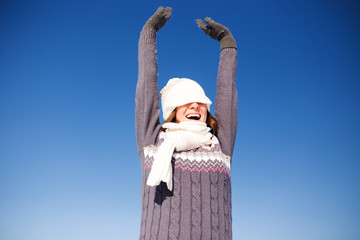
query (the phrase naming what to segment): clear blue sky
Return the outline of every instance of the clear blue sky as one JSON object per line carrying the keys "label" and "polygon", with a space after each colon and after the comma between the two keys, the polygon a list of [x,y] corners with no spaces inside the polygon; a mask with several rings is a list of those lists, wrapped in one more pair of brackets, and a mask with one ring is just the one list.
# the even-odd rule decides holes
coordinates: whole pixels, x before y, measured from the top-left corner
{"label": "clear blue sky", "polygon": [[190,77],[202,84],[210,98],[214,100],[219,51],[219,44],[202,33],[195,23],[195,19],[209,16],[228,27],[238,42],[238,60],[237,83],[239,98],[239,124],[232,168],[233,239],[261,240],[360,240],[360,44],[360,9],[358,1],[311,0],[195,1],[187,0],[155,1],[84,0],[40,1],[2,0],[0,6],[0,240],[93,240],[138,239],[140,219],[140,185],[141,171],[136,149],[134,123],[134,101],[137,76],[137,44],[141,27],[159,6],[172,6],[173,16],[158,36],[159,86],[163,87],[170,77]]}

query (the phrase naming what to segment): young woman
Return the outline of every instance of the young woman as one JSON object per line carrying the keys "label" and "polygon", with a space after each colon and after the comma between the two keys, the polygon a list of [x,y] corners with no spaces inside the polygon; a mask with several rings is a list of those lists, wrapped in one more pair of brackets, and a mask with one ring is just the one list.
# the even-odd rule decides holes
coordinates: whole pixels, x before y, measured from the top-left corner
{"label": "young woman", "polygon": [[142,210],[140,239],[158,239],[162,240],[175,239],[222,239],[227,240],[232,238],[231,191],[230,168],[236,133],[237,123],[237,95],[235,85],[236,63],[237,54],[236,43],[230,31],[224,26],[213,21],[209,18],[205,19],[206,25],[200,20],[196,20],[199,27],[209,36],[220,42],[220,62],[218,71],[215,115],[216,119],[209,112],[211,102],[206,96],[201,86],[192,80],[184,78],[176,78],[170,79],[166,86],[160,91],[163,116],[166,122],[161,125],[159,121],[160,110],[157,77],[156,35],[158,30],[164,26],[171,16],[171,8],[165,8],[160,7],[146,23],[141,31],[139,43],[139,72],[136,93],[136,128],[137,146],[142,168],[142,183],[141,187],[142,201]]}

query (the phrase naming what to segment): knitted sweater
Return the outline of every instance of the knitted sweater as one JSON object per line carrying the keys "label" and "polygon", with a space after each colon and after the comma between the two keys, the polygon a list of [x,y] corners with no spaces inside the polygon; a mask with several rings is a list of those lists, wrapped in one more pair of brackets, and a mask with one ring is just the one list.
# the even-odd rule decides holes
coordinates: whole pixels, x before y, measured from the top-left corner
{"label": "knitted sweater", "polygon": [[213,137],[211,145],[191,150],[179,152],[174,152],[172,160],[173,168],[173,190],[169,191],[163,181],[159,186],[151,187],[145,184],[150,171],[154,155],[163,140],[159,118],[160,113],[159,104],[159,93],[157,81],[156,31],[149,29],[141,31],[139,43],[139,72],[136,93],[136,133],[138,152],[140,158],[142,170],[141,195],[142,199],[142,212],[140,234],[140,240],[201,239],[207,240],[219,239],[228,240],[232,238],[231,192],[230,169],[231,161],[235,140],[237,124],[237,95],[235,85],[236,62],[237,52],[235,48],[226,48],[220,51],[220,62],[218,71],[215,116],[219,123],[218,135]]}

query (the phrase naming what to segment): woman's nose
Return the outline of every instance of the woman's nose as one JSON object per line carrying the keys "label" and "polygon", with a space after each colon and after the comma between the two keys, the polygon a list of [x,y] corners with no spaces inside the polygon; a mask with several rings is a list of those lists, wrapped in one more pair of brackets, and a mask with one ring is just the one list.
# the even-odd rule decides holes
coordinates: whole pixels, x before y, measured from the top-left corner
{"label": "woman's nose", "polygon": [[197,102],[193,102],[192,104],[191,102],[190,108],[197,109],[199,108],[199,104]]}

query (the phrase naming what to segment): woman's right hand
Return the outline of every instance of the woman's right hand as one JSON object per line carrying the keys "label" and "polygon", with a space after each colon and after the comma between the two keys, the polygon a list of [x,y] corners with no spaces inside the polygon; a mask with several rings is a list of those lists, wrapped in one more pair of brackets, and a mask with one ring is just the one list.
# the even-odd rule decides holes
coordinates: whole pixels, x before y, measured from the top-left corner
{"label": "woman's right hand", "polygon": [[156,31],[157,31],[163,27],[169,19],[170,19],[172,10],[170,7],[166,7],[165,10],[163,7],[159,7],[155,13],[151,16],[143,27],[143,31],[145,29],[153,29]]}

